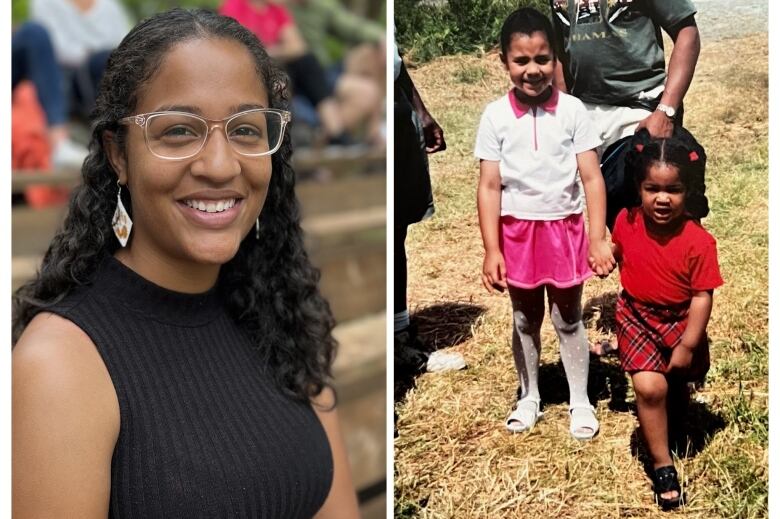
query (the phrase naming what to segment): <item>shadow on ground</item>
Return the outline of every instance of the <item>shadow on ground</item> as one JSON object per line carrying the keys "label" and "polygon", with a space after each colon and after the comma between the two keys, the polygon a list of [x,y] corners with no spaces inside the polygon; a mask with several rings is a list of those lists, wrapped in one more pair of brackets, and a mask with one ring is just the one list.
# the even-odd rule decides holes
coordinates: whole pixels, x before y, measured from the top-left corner
{"label": "shadow on ground", "polygon": [[[707,445],[713,436],[719,431],[725,428],[725,422],[722,417],[710,411],[707,405],[693,401],[689,406],[687,418],[683,423],[683,427],[677,430],[678,434],[672,434],[670,440],[670,449],[678,458],[685,459],[698,455]],[[649,476],[652,469],[652,463],[641,436],[641,427],[636,427],[632,435],[630,444],[632,454],[642,462]]]}
{"label": "shadow on ground", "polygon": [[[629,406],[626,401],[628,385],[625,373],[621,370],[616,356],[602,358],[591,356],[589,365],[588,388],[588,396],[592,403],[599,401],[607,400],[608,409],[615,412],[629,412]],[[563,364],[559,361],[555,363],[547,363],[540,366],[539,381],[540,394],[543,405],[567,403],[569,399],[569,392]],[[518,386],[518,399],[520,389]]]}
{"label": "shadow on ground", "polygon": [[[419,309],[410,316],[419,341],[418,348],[429,353],[436,350],[454,346],[471,339],[474,322],[487,310],[481,306],[463,302],[447,302],[433,305]],[[414,387],[416,378],[421,372],[401,369],[396,364],[394,386],[394,403],[402,402],[408,390]]]}
{"label": "shadow on ground", "polygon": [[[677,427],[675,431],[670,433],[670,448],[673,454],[682,459],[692,458],[702,452],[717,432],[725,428],[725,422],[722,417],[710,411],[707,405],[698,402],[692,401],[689,406],[686,418],[683,422],[683,427]],[[642,438],[641,427],[636,427],[632,434],[630,442],[631,454],[639,460],[642,465],[647,476],[652,479],[653,470],[653,464]]]}
{"label": "shadow on ground", "polygon": [[417,324],[418,334],[427,351],[431,351],[451,347],[466,341],[472,337],[472,327],[477,318],[486,311],[485,307],[463,302],[448,302],[433,305],[417,310],[411,317]]}

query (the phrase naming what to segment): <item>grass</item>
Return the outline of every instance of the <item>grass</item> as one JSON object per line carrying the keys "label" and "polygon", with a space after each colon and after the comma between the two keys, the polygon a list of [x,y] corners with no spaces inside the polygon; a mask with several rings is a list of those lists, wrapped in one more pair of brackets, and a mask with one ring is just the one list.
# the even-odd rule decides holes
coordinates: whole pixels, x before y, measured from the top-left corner
{"label": "grass", "polygon": [[[642,465],[647,459],[637,435],[632,391],[615,358],[592,361],[589,391],[601,423],[601,434],[590,443],[578,443],[568,436],[567,392],[555,334],[548,322],[543,326],[541,384],[545,416],[531,433],[512,436],[504,432],[503,421],[513,404],[517,383],[509,346],[510,310],[507,296],[488,295],[478,282],[483,253],[477,220],[475,197],[478,172],[472,153],[478,119],[486,103],[507,91],[509,84],[496,55],[441,57],[411,72],[428,108],[444,128],[449,150],[430,159],[438,213],[431,220],[411,227],[408,240],[410,307],[415,314],[427,317],[419,323],[422,336],[432,339],[446,335],[448,304],[471,310],[466,321],[457,321],[460,332],[434,346],[451,346],[465,355],[470,369],[443,375],[423,375],[397,405],[399,437],[395,440],[395,512],[397,517],[444,518],[520,517],[613,518],[624,517],[759,518],[768,516],[768,195],[767,40],[765,34],[707,44],[702,50],[695,78],[686,99],[686,125],[708,151],[707,191],[712,213],[702,222],[718,240],[719,260],[725,285],[717,291],[710,326],[712,365],[705,389],[697,394],[689,419],[694,432],[687,452],[676,461],[690,498],[684,510],[663,514],[653,503],[650,483]],[[591,340],[610,335],[610,304],[618,287],[618,276],[587,282],[583,300],[591,306],[586,323]]]}

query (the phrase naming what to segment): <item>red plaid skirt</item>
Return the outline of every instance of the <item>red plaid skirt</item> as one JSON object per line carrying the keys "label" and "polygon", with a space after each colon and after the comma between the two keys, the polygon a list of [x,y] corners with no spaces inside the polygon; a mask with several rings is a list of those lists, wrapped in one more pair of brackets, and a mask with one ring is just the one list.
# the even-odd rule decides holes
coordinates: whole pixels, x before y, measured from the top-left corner
{"label": "red plaid skirt", "polygon": [[[616,308],[617,336],[621,368],[630,373],[641,371],[665,372],[674,347],[678,346],[687,325],[689,303],[672,306],[659,306],[649,305],[638,301],[623,291],[618,298]],[[705,333],[701,342],[695,349],[690,369],[686,377],[690,381],[702,380],[710,365],[708,341]]]}

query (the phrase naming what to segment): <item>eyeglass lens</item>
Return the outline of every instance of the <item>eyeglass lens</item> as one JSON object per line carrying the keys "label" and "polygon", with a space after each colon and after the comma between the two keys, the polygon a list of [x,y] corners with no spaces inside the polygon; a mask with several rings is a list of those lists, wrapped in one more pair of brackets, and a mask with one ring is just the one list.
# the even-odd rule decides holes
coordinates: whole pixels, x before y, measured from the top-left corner
{"label": "eyeglass lens", "polygon": [[[147,142],[152,153],[165,158],[185,158],[193,155],[200,150],[208,135],[208,123],[196,117],[185,114],[156,114],[148,120],[146,131],[147,135]],[[225,128],[230,144],[236,152],[245,155],[256,156],[267,154],[276,149],[282,139],[282,116],[275,112],[250,111],[232,119]]]}

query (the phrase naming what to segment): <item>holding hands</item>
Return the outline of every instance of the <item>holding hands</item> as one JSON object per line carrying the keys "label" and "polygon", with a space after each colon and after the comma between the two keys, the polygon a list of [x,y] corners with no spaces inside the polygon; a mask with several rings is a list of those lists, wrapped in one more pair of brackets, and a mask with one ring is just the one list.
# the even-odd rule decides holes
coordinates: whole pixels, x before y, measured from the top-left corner
{"label": "holding hands", "polygon": [[616,267],[616,261],[612,251],[612,247],[605,238],[600,240],[591,240],[589,247],[589,254],[588,261],[591,268],[598,276],[605,277]]}

